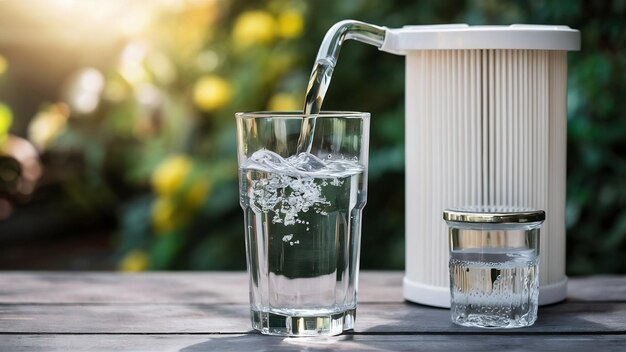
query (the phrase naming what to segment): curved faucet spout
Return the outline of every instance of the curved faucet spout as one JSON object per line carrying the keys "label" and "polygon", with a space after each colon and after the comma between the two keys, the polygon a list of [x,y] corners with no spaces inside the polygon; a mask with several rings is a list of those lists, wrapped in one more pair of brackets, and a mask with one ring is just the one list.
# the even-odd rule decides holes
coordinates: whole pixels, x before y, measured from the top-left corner
{"label": "curved faucet spout", "polygon": [[305,115],[302,125],[297,147],[297,153],[306,152],[310,151],[315,127],[316,115],[320,112],[323,101],[331,80],[333,71],[336,64],[343,41],[349,39],[356,40],[368,44],[376,46],[380,48],[383,44],[385,40],[386,28],[373,25],[353,20],[345,20],[337,23],[329,29],[322,42],[308,83],[303,111]]}
{"label": "curved faucet spout", "polygon": [[344,20],[337,23],[330,28],[326,34],[320,46],[309,81],[305,98],[304,111],[305,114],[316,114],[320,111],[322,103],[330,82],[335,65],[336,66],[342,43],[348,39],[356,40],[365,43],[376,46],[380,48],[384,44],[387,28],[373,25],[355,20]]}
{"label": "curved faucet spout", "polygon": [[356,40],[380,48],[385,39],[386,28],[354,20],[344,20],[337,23],[330,28],[324,38],[318,52],[316,59],[316,63],[324,63],[333,67],[336,65],[342,43],[348,39]]}

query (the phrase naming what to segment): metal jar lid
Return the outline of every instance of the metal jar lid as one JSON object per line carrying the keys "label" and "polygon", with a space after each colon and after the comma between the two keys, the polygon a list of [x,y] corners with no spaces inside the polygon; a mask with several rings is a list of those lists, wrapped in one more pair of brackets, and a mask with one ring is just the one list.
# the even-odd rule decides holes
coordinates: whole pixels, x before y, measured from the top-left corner
{"label": "metal jar lid", "polygon": [[545,220],[545,211],[541,210],[535,210],[528,208],[497,206],[476,206],[474,207],[467,207],[446,209],[443,213],[443,219],[447,221],[470,223],[524,223],[541,222]]}

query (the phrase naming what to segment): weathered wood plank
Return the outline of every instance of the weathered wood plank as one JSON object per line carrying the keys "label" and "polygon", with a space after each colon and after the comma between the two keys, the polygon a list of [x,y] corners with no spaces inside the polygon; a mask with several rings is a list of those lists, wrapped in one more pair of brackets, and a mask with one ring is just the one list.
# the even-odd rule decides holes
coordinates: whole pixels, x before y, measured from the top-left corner
{"label": "weathered wood plank", "polygon": [[[0,332],[33,333],[244,333],[251,331],[248,304],[158,304],[122,304],[44,305],[12,304],[0,306]],[[407,303],[389,303],[371,304],[366,303],[358,305],[355,331],[366,333],[454,333],[481,330],[453,325],[450,321],[448,310],[428,307]],[[583,333],[598,333],[617,332],[626,333],[626,303],[572,302],[540,308],[538,321],[533,327],[506,331],[510,334],[578,332]]]}
{"label": "weathered wood plank", "polygon": [[626,276],[591,276],[593,277],[570,278],[568,285],[568,300],[585,301],[613,301],[626,302]]}
{"label": "weathered wood plank", "polygon": [[247,275],[242,272],[220,272],[202,273],[198,272],[125,274],[117,273],[86,273],[8,272],[0,274],[0,303],[163,303],[243,303],[248,301],[248,286]]}
{"label": "weathered wood plank", "polygon": [[[0,303],[182,303],[248,303],[247,273],[243,272],[176,272],[131,274],[109,273],[93,273],[3,272],[0,276]],[[569,278],[568,300],[585,301],[615,301],[626,302],[626,276],[597,276],[582,278]],[[402,302],[402,272],[377,272],[367,271],[360,274],[359,302]]]}
{"label": "weathered wood plank", "polygon": [[345,335],[329,338],[286,338],[250,334],[246,335],[126,335],[122,336],[110,335],[0,335],[0,351],[30,351],[34,352],[47,351],[89,351],[93,352],[106,351],[135,351],[139,352],[168,351],[194,352],[207,351],[292,351],[296,350],[319,351],[441,351],[461,350],[467,352],[480,352],[488,350],[501,351],[551,351],[586,352],[600,349],[604,352],[622,352],[626,343],[626,336],[605,335],[541,336],[508,336],[488,334],[482,335],[462,335],[452,336],[430,335]]}
{"label": "weathered wood plank", "polygon": [[[160,303],[197,303],[201,304],[224,303],[247,303],[249,298],[248,293],[248,275],[244,272],[179,272],[130,274],[85,272],[81,273],[15,272],[3,272],[0,276],[0,303]],[[365,272],[360,274],[359,293],[359,302],[399,302],[403,300],[401,286],[402,272]]]}
{"label": "weathered wood plank", "polygon": [[114,273],[0,273],[0,351],[66,351],[70,350],[93,351],[202,351],[209,350],[232,351],[248,351],[253,347],[259,351],[312,350],[356,350],[363,351],[402,350],[426,350],[430,351],[461,349],[465,351],[512,350],[624,351],[626,339],[626,277],[598,277],[571,279],[568,300],[563,303],[540,308],[538,321],[533,327],[511,330],[484,330],[458,327],[450,323],[448,310],[428,307],[404,302],[401,290],[402,272],[365,272],[361,274],[358,315],[355,331],[338,337],[319,339],[301,339],[263,336],[249,329],[247,273],[145,273],[137,275],[125,275]]}
{"label": "weathered wood plank", "polygon": [[[507,330],[507,334],[546,333],[597,332],[615,332],[626,333],[626,303],[615,303],[607,304],[600,302],[569,302],[539,308],[537,322],[531,327]],[[457,326],[450,322],[450,311],[446,309],[431,308],[410,303],[399,304],[363,305],[358,307],[357,328],[367,332],[410,333],[414,332],[427,333],[452,333],[461,331],[466,332],[483,330],[478,328],[468,328]]]}

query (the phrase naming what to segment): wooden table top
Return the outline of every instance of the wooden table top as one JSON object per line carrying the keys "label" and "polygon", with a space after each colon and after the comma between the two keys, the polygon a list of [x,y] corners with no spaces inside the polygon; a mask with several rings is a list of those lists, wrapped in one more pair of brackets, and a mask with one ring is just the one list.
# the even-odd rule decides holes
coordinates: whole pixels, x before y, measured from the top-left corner
{"label": "wooden table top", "polygon": [[0,351],[222,351],[347,350],[370,351],[400,350],[519,351],[563,350],[568,351],[626,351],[626,276],[599,276],[584,278],[570,278],[568,296],[565,302],[540,308],[538,321],[532,327],[506,330],[492,330],[459,327],[450,322],[449,310],[429,307],[407,302],[402,297],[402,272],[361,272],[355,330],[339,336],[326,338],[290,338],[266,336],[252,330],[249,318],[247,273],[241,272],[183,272],[130,274],[106,273],[2,272],[0,276]]}

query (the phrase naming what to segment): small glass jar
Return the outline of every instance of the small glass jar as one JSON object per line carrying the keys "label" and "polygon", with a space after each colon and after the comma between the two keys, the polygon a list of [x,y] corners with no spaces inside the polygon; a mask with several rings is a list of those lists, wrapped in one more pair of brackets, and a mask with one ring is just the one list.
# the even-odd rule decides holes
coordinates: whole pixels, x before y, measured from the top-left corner
{"label": "small glass jar", "polygon": [[469,207],[465,208],[446,209],[442,215],[449,228],[450,262],[451,318],[454,323],[465,326],[492,328],[514,328],[532,325],[537,320],[538,294],[539,234],[541,225],[545,219],[545,211],[508,207]]}

